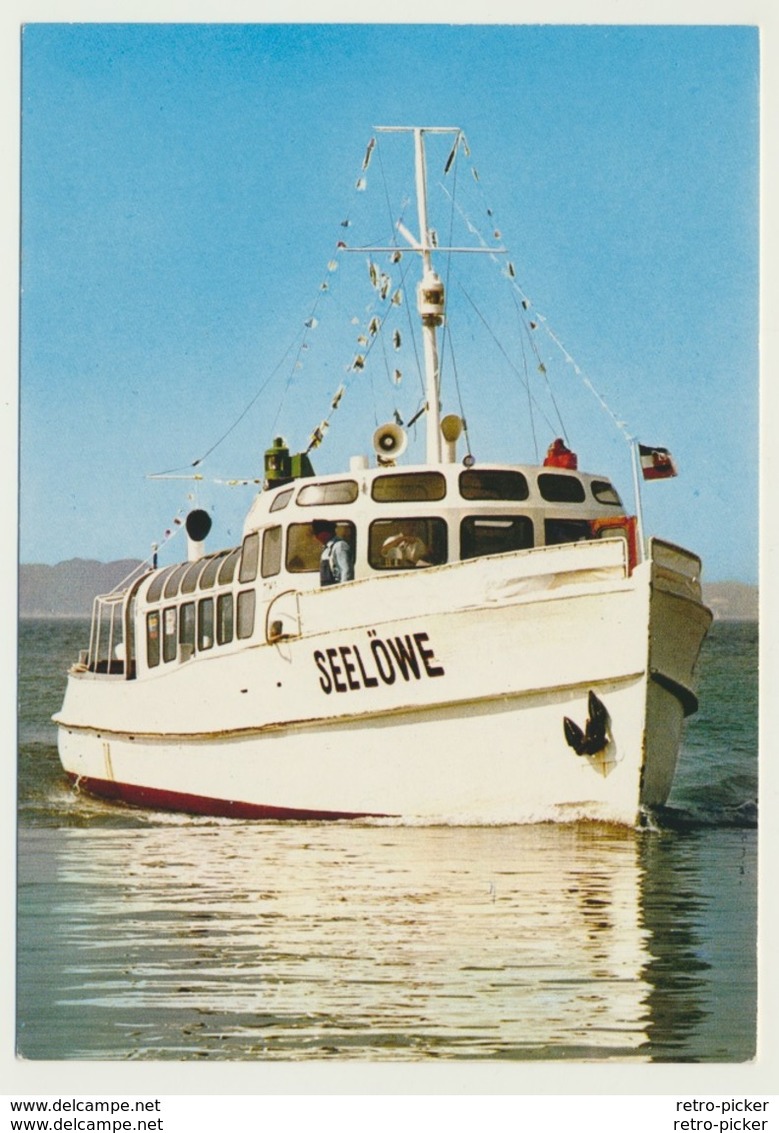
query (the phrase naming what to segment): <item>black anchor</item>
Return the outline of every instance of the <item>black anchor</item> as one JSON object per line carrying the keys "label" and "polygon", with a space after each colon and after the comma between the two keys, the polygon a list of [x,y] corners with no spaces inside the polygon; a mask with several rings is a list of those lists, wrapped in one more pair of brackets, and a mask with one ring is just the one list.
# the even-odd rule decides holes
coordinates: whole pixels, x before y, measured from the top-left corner
{"label": "black anchor", "polygon": [[577,755],[593,755],[603,750],[607,746],[610,720],[609,714],[605,706],[592,690],[588,696],[588,708],[589,714],[584,731],[573,721],[569,717],[564,717],[564,730],[566,741]]}

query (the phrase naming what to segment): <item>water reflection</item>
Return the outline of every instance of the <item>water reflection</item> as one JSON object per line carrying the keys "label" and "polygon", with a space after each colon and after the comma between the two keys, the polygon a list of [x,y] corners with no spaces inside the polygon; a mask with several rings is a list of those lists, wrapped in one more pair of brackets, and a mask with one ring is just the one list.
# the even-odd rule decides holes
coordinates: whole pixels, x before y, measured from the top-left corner
{"label": "water reflection", "polygon": [[[742,1030],[721,1026],[721,989],[712,985],[713,950],[724,947],[707,928],[715,892],[733,856],[708,846],[712,837],[686,838],[588,826],[470,828],[159,822],[133,829],[98,828],[24,831],[20,888],[20,1051],[30,1058],[403,1059],[708,1059],[734,1032],[743,1049],[725,1054],[725,1061],[747,1056],[754,1031],[754,991],[741,998]],[[737,952],[754,932],[754,839],[742,843],[741,941],[727,945]],[[754,975],[743,955],[730,974],[743,973],[742,992]]]}
{"label": "water reflection", "polygon": [[650,988],[648,1038],[654,1061],[744,1061],[754,1056],[756,1044],[756,914],[757,896],[755,831],[699,831],[680,836],[667,833],[641,839],[639,846],[643,921],[646,928],[649,957],[645,975]]}

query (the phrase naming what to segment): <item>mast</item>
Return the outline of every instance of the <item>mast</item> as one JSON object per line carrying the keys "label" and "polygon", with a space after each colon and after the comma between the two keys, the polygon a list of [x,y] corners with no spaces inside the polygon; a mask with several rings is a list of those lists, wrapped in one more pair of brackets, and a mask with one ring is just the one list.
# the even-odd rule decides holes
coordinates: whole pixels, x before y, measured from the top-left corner
{"label": "mast", "polygon": [[423,128],[414,127],[416,186],[421,255],[423,260],[423,275],[417,290],[418,310],[421,318],[424,350],[427,410],[426,445],[426,459],[428,464],[439,464],[441,459],[440,402],[440,371],[437,336],[437,328],[443,323],[445,304],[443,283],[435,272],[432,265],[432,246],[428,223],[426,166]]}
{"label": "mast", "polygon": [[[426,134],[447,134],[455,136],[450,162],[463,136],[460,127],[376,126],[377,132],[392,133],[413,133],[415,146],[415,171],[419,234],[418,239],[399,221],[396,227],[412,249],[422,256],[422,276],[417,289],[417,303],[422,325],[424,353],[427,424],[426,435],[426,463],[440,464],[442,456],[441,408],[440,403],[440,368],[437,335],[437,328],[443,324],[445,316],[445,295],[443,283],[433,267],[432,252],[449,253],[477,253],[493,255],[506,249],[479,247],[441,247],[434,243],[428,222],[426,161],[424,138]],[[348,251],[396,252],[396,246],[391,247],[347,248]]]}
{"label": "mast", "polygon": [[[456,134],[455,147],[462,131],[456,127],[406,127],[378,126],[377,130],[383,132],[409,132],[414,134],[415,154],[415,173],[419,234],[418,240],[399,223],[398,229],[411,246],[422,258],[422,276],[417,289],[417,305],[422,324],[424,355],[427,422],[426,435],[426,463],[440,464],[442,448],[440,400],[440,367],[436,329],[444,323],[445,306],[444,285],[432,266],[433,244],[429,227],[427,203],[427,179],[424,134]],[[456,249],[438,249],[453,252]]]}

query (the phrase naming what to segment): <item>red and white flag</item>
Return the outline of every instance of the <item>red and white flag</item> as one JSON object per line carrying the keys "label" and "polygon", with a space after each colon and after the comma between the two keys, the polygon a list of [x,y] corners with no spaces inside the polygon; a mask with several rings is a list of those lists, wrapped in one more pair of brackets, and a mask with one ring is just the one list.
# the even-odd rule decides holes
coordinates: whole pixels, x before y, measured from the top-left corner
{"label": "red and white flag", "polygon": [[673,477],[677,475],[677,468],[669,450],[665,448],[649,446],[638,444],[640,464],[644,480],[650,480]]}

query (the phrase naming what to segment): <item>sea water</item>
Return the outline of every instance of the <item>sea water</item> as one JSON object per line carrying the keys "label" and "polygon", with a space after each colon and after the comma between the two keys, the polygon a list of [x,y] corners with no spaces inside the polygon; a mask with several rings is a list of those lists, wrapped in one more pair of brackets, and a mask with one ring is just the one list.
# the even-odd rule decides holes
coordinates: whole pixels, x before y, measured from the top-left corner
{"label": "sea water", "polygon": [[27,620],[20,625],[17,1048],[24,1059],[259,1060],[574,1060],[630,1062],[743,1062],[754,1057],[756,1040],[757,625],[715,622],[700,659],[700,712],[688,723],[677,778],[668,803],[642,831],[587,824],[483,827],[408,826],[382,823],[268,823],[195,818],[109,805],[75,793],[60,772],[51,714],[60,707],[67,667],[88,640],[85,622]]}

